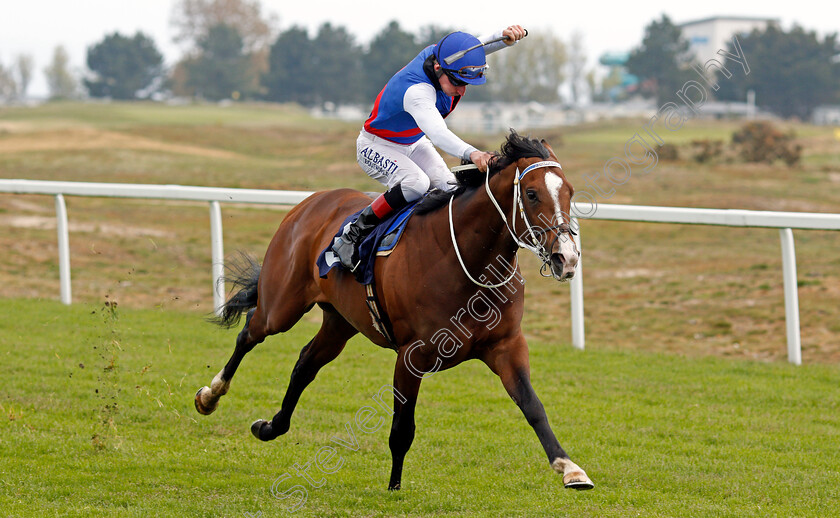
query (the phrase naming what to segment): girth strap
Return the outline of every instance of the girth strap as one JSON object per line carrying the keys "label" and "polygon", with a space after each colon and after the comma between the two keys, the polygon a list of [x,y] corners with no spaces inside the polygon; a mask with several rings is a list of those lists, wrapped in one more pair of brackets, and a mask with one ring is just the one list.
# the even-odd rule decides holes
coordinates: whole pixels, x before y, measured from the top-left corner
{"label": "girth strap", "polygon": [[366,301],[372,320],[374,327],[388,342],[393,350],[399,350],[393,337],[393,332],[389,318],[382,308],[377,297],[374,283],[365,285],[366,293]]}

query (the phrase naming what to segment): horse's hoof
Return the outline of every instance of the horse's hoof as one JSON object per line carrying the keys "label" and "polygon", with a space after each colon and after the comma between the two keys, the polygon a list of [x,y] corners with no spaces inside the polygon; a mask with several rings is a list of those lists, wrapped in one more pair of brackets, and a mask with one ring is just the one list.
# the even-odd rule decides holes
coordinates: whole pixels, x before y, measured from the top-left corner
{"label": "horse's hoof", "polygon": [[206,386],[199,389],[196,394],[194,402],[196,410],[203,415],[209,415],[214,412],[218,405],[218,399],[211,405],[205,405],[202,400],[201,396],[202,392],[212,390]]}
{"label": "horse's hoof", "polygon": [[252,423],[250,429],[253,436],[262,441],[267,441],[270,439],[261,436],[261,431],[265,425],[269,424],[268,422],[262,419],[258,419]]}
{"label": "horse's hoof", "polygon": [[563,479],[564,487],[569,489],[584,490],[594,489],[594,484],[589,478],[584,471],[567,457],[564,458],[558,457],[551,464],[552,468],[557,472],[563,474]]}
{"label": "horse's hoof", "polygon": [[565,475],[563,478],[564,487],[568,489],[583,490],[594,489],[594,484],[583,471],[574,471]]}

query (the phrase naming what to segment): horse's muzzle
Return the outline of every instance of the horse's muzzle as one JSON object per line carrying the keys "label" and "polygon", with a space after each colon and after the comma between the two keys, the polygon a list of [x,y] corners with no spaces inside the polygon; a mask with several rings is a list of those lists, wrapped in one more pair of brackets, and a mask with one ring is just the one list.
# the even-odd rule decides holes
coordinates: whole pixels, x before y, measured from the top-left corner
{"label": "horse's muzzle", "polygon": [[579,257],[576,253],[571,254],[553,253],[550,257],[550,261],[551,271],[554,278],[560,281],[566,281],[571,279],[574,277]]}

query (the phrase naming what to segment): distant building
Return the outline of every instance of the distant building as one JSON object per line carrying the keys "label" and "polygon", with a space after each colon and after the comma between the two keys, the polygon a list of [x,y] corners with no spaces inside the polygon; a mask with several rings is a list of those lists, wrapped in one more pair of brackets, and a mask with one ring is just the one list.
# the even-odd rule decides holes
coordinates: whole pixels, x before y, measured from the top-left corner
{"label": "distant building", "polygon": [[822,105],[815,108],[812,114],[812,122],[817,125],[836,125],[840,126],[840,105]]}
{"label": "distant building", "polygon": [[649,119],[658,111],[653,101],[633,100],[616,104],[612,103],[592,103],[582,109],[572,108],[558,104],[542,104],[534,102],[524,103],[508,103],[460,102],[457,109],[447,119],[447,125],[456,132],[479,134],[495,134],[507,132],[510,127],[522,132],[608,120],[631,119]]}
{"label": "distant building", "polygon": [[691,51],[696,59],[702,63],[714,57],[719,49],[726,49],[728,44],[731,43],[733,35],[744,35],[756,30],[762,31],[772,24],[779,25],[779,19],[771,18],[727,16],[716,16],[688,22],[679,25],[684,38],[689,42]]}

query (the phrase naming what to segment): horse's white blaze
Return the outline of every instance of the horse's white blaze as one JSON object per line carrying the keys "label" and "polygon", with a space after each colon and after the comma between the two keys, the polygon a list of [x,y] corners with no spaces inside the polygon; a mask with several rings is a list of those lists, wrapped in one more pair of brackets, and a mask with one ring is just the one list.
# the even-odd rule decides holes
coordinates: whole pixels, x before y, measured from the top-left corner
{"label": "horse's white blaze", "polygon": [[560,190],[563,185],[563,179],[553,172],[547,171],[545,175],[545,184],[554,204],[555,214],[555,220],[562,223],[562,213],[560,205]]}
{"label": "horse's white blaze", "polygon": [[[553,172],[547,171],[545,175],[545,181],[546,187],[553,201],[555,214],[553,224],[561,224],[564,222],[562,209],[560,203],[560,190],[563,185],[563,180],[560,176]],[[568,265],[573,269],[577,262],[578,256],[578,251],[576,245],[570,236],[565,234],[560,237],[560,253]]]}

